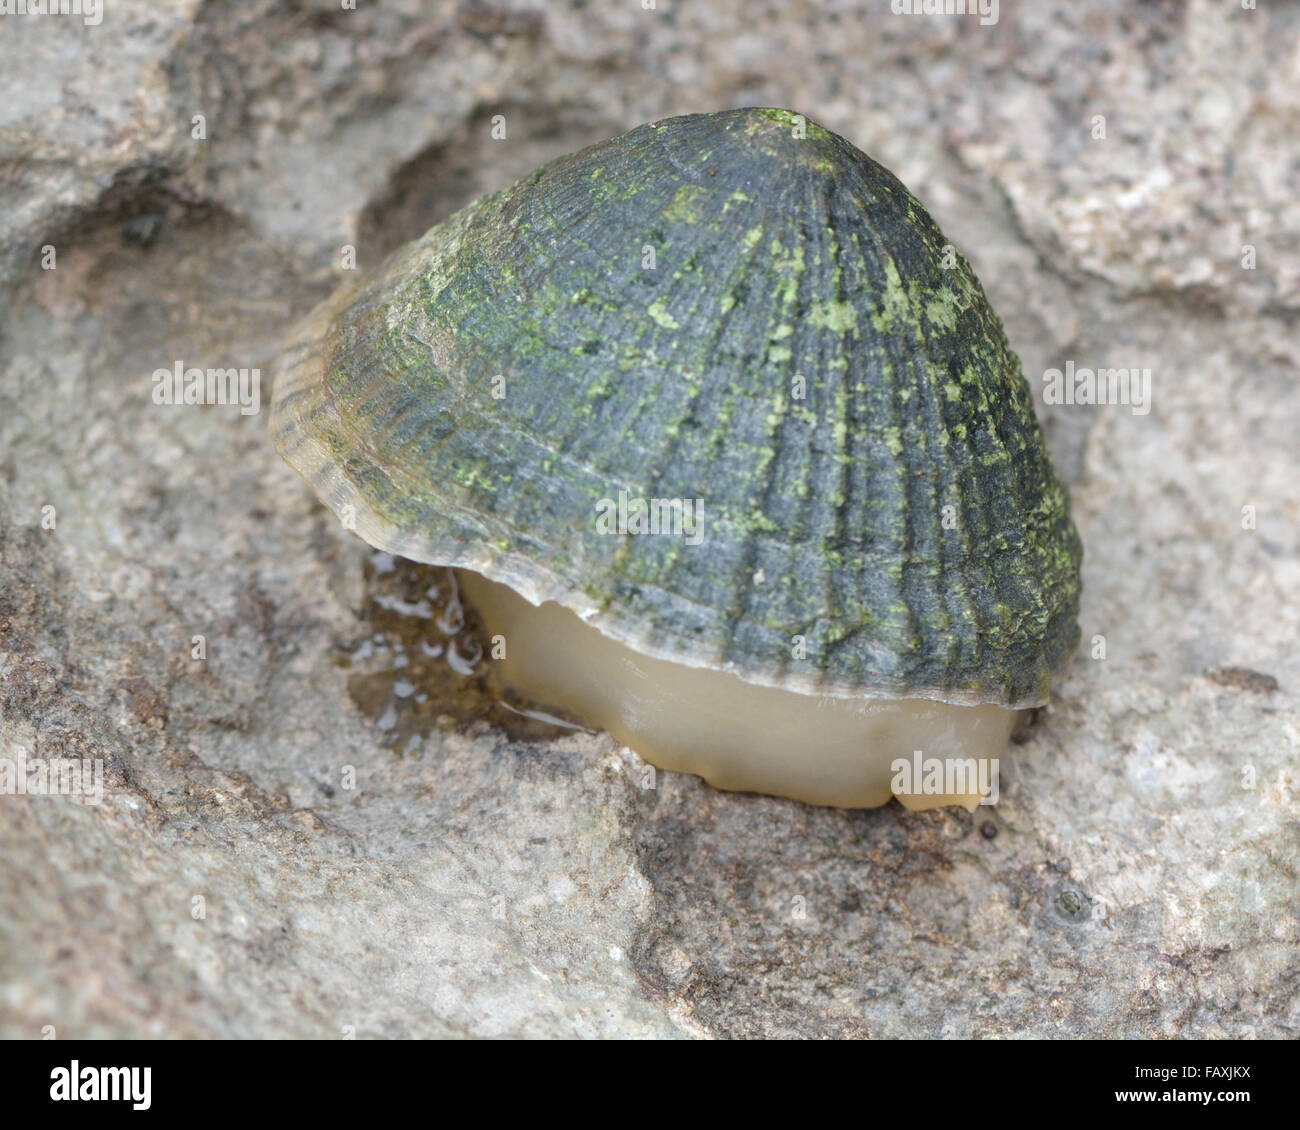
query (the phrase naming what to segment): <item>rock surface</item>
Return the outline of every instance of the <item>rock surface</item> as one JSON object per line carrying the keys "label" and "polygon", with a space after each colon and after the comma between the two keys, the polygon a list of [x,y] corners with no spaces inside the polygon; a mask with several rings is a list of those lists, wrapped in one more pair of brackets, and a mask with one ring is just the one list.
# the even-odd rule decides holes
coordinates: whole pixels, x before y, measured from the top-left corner
{"label": "rock surface", "polygon": [[[888,2],[784,5],[401,3],[341,10],[123,0],[94,28],[73,17],[3,17],[0,65],[12,92],[0,112],[0,757],[101,759],[104,803],[0,795],[0,1036],[126,1036],[1295,1036],[1300,1028],[1300,802],[1294,768],[1300,747],[1300,482],[1294,432],[1300,416],[1300,170],[1300,8],[1210,3],[1003,5],[999,20],[892,15]],[[1003,765],[1002,801],[992,810],[842,812],[713,791],[694,778],[656,775],[603,735],[524,743],[489,725],[435,730],[398,752],[356,703],[339,657],[370,638],[364,546],[342,531],[271,449],[261,412],[153,404],[152,371],[184,365],[268,367],[284,329],[339,281],[341,247],[352,244],[362,269],[471,198],[557,155],[659,116],[739,105],[791,106],[849,138],[899,174],[971,260],[1023,359],[1085,542],[1083,644],[1050,708]],[[1150,368],[1151,409],[1046,403],[1043,373],[1065,366]]]}

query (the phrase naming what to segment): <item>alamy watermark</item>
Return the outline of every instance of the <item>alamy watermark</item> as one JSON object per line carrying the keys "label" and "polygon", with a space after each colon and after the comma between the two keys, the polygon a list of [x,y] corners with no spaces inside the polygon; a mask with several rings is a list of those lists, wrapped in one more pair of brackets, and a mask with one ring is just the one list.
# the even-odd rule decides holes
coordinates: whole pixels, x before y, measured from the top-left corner
{"label": "alamy watermark", "polygon": [[988,26],[998,23],[999,13],[999,0],[891,0],[890,8],[894,15],[952,16],[977,15],[981,25]]}
{"label": "alamy watermark", "polygon": [[895,796],[980,796],[979,804],[995,805],[999,797],[999,758],[948,758],[926,757],[917,749],[911,758],[898,758],[892,761],[890,767],[894,775],[891,781],[891,789]]}
{"label": "alamy watermark", "polygon": [[100,758],[29,758],[19,749],[17,756],[0,758],[0,796],[47,795],[67,796],[86,804],[98,806],[103,800],[104,761]]}
{"label": "alamy watermark", "polygon": [[1064,370],[1053,368],[1045,370],[1042,377],[1044,403],[1048,405],[1120,405],[1129,406],[1133,415],[1147,415],[1151,406],[1152,369],[1148,368],[1098,368],[1076,367],[1073,360],[1068,360]]}
{"label": "alamy watermark", "polygon": [[0,0],[0,16],[14,15],[25,16],[45,16],[72,15],[81,16],[84,24],[88,26],[98,26],[103,19],[102,0]]}
{"label": "alamy watermark", "polygon": [[673,498],[667,499],[630,497],[627,490],[619,491],[618,499],[602,498],[596,502],[596,533],[601,534],[659,535],[683,538],[686,545],[695,546],[703,541],[703,500],[698,498],[691,499]]}
{"label": "alamy watermark", "polygon": [[183,360],[177,360],[171,368],[157,368],[152,375],[153,384],[152,399],[155,404],[178,405],[217,405],[238,404],[242,415],[256,415],[260,409],[260,368],[185,368]]}
{"label": "alamy watermark", "polygon": [[50,1074],[51,1084],[49,1092],[50,1101],[93,1101],[130,1102],[135,1110],[148,1110],[151,1106],[151,1067],[104,1067],[84,1066],[74,1058],[67,1067],[55,1067]]}

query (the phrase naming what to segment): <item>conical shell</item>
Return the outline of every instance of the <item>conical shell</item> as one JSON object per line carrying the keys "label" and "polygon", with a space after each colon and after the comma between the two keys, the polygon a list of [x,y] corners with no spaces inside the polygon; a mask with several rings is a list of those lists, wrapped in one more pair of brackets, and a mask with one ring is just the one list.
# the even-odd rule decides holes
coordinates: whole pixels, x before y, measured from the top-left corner
{"label": "conical shell", "polygon": [[[511,188],[479,200],[397,253],[374,277],[324,304],[294,334],[275,384],[271,426],[277,447],[337,514],[371,544],[411,559],[471,568],[537,602],[557,600],[609,636],[655,657],[733,671],[749,681],[807,692],[1025,706],[1039,704],[1077,641],[1080,547],[1017,360],[971,269],[899,180],[845,140],[785,111],[749,109],[677,118],[646,126],[547,165]],[[623,491],[629,499],[701,500],[701,538],[600,534],[596,515]]]}

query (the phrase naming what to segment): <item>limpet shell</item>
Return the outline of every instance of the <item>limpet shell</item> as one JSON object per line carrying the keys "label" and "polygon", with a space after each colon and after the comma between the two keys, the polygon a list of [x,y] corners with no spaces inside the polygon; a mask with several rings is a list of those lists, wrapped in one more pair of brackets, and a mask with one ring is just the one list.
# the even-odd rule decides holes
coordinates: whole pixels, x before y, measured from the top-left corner
{"label": "limpet shell", "polygon": [[[843,139],[785,110],[742,109],[651,123],[551,163],[509,188],[478,200],[396,253],[375,275],[329,299],[295,331],[275,381],[271,425],[276,446],[334,512],[371,545],[411,559],[473,570],[537,603],[556,601],[606,636],[650,657],[733,673],[747,682],[810,694],[1028,707],[1046,702],[1051,678],[1076,648],[1081,547],[1015,355],[974,274],[917,200],[892,174]],[[595,517],[624,491],[627,498],[700,500],[702,539],[600,534]]]}

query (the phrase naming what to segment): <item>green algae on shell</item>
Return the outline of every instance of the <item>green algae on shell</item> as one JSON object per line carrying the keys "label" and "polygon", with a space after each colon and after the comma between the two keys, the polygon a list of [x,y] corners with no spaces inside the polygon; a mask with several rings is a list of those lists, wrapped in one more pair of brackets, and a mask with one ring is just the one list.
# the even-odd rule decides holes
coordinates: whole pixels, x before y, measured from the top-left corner
{"label": "green algae on shell", "polygon": [[[785,111],[748,109],[676,118],[639,128],[549,164],[510,188],[480,199],[395,254],[377,274],[325,302],[293,335],[275,381],[271,425],[277,448],[343,520],[373,546],[407,558],[471,570],[537,604],[556,602],[606,637],[650,658],[730,673],[748,683],[813,695],[1025,707],[1039,705],[1076,645],[1081,548],[1015,356],[971,269],[900,181],[845,140]],[[618,496],[702,500],[704,539],[600,535],[596,508]]]}

